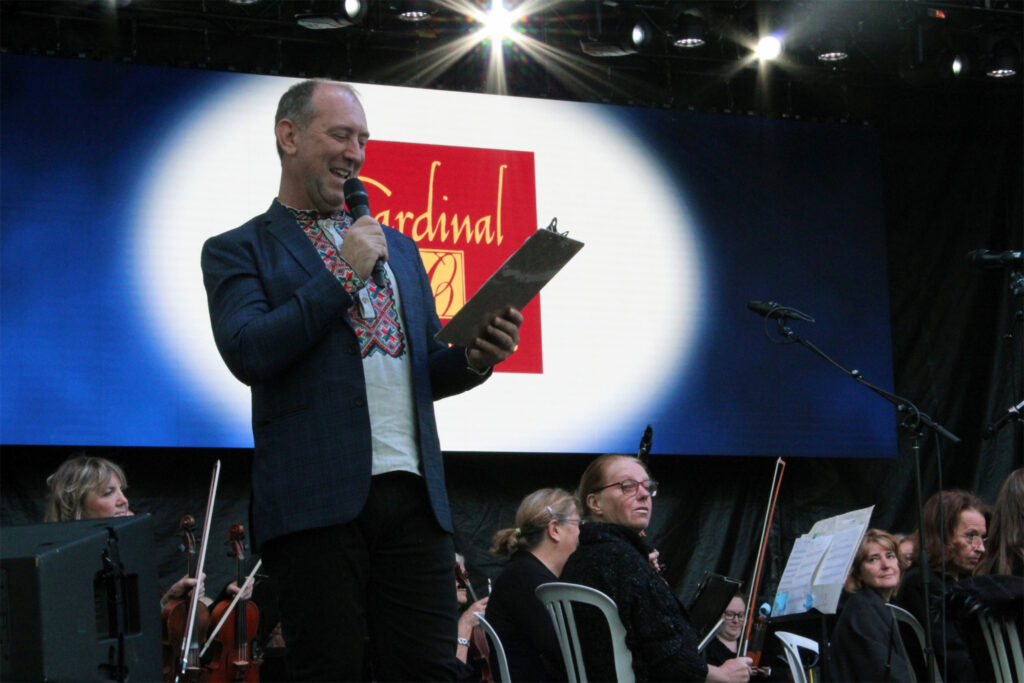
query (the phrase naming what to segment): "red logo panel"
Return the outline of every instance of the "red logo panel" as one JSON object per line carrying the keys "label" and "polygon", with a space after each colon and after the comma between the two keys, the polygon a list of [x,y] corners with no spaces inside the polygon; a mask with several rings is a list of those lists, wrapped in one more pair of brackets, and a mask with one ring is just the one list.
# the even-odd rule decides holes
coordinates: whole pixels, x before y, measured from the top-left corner
{"label": "red logo panel", "polygon": [[[367,159],[359,175],[366,186],[373,217],[417,241],[432,287],[439,316],[443,323],[450,319],[500,265],[538,228],[533,153],[380,141],[368,142]],[[540,295],[526,306],[518,350],[509,359],[495,368],[498,372],[542,373],[542,356]]]}

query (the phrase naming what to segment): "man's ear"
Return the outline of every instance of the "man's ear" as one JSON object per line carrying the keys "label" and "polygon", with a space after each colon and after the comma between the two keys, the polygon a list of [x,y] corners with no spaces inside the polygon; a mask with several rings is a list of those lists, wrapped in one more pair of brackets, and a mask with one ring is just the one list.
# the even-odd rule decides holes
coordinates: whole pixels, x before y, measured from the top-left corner
{"label": "man's ear", "polygon": [[286,156],[294,154],[296,150],[296,136],[298,132],[298,127],[294,122],[289,119],[282,119],[275,124],[275,134],[278,145],[282,150]]}
{"label": "man's ear", "polygon": [[600,516],[602,511],[601,512],[600,501],[598,495],[594,493],[587,494],[586,501],[585,501],[588,508],[593,514]]}

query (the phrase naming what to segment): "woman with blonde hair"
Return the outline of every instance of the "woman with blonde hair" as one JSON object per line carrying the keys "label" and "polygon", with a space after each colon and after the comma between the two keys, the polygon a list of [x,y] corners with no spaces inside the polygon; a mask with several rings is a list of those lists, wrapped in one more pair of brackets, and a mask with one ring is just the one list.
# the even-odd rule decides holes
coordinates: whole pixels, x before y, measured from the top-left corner
{"label": "woman with blonde hair", "polygon": [[904,646],[894,614],[886,606],[898,587],[903,573],[909,566],[895,537],[888,532],[877,529],[868,529],[856,554],[844,587],[847,593],[851,594],[842,609],[832,635],[830,649],[830,670],[834,681],[915,681],[915,675]]}
{"label": "woman with blonde hair", "polygon": [[51,475],[47,478],[48,496],[44,522],[56,522],[132,515],[124,493],[127,483],[123,469],[117,464],[103,458],[77,454],[68,459]]}
{"label": "woman with blonde hair", "polygon": [[518,507],[514,527],[503,529],[494,534],[491,553],[512,558],[493,586],[485,616],[497,632],[505,651],[512,680],[538,681],[565,680],[566,676],[556,635],[550,618],[541,602],[535,596],[536,586],[558,580],[567,559],[577,547],[581,518],[578,503],[572,494],[559,488],[545,488],[527,495]]}
{"label": "woman with blonde hair", "polygon": [[[123,470],[118,464],[103,458],[80,453],[73,455],[62,463],[54,473],[47,477],[48,496],[44,522],[63,522],[134,515],[124,494],[128,482]],[[161,598],[161,606],[171,599],[187,595],[198,582],[195,578],[185,576],[174,583]],[[231,593],[238,593],[237,583],[232,581],[228,589]],[[200,597],[204,596],[204,586],[200,585]],[[251,590],[247,590],[245,597],[251,596]]]}

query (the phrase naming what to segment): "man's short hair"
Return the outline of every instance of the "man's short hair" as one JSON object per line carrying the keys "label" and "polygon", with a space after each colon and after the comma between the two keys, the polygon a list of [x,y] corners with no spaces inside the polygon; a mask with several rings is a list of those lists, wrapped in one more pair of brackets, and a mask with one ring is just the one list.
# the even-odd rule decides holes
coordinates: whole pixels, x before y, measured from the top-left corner
{"label": "man's short hair", "polygon": [[[275,127],[281,120],[286,119],[290,120],[300,127],[306,128],[315,116],[316,112],[313,103],[313,99],[317,88],[323,83],[340,87],[350,92],[354,99],[358,102],[360,97],[353,87],[345,83],[326,79],[307,79],[293,85],[280,98],[275,118]],[[283,150],[277,143],[277,150],[279,158],[283,158]]]}

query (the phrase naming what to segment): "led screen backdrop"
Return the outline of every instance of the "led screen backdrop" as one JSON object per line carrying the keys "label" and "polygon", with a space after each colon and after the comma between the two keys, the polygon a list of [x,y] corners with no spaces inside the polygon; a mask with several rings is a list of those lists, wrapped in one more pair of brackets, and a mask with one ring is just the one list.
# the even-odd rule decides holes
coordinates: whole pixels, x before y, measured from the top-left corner
{"label": "led screen backdrop", "polygon": [[[798,345],[773,345],[747,301],[770,299],[801,309],[817,319],[793,327],[840,361],[891,390],[892,371],[877,139],[870,128],[361,85],[372,137],[363,171],[373,213],[417,240],[447,316],[534,230],[557,217],[559,228],[586,245],[527,309],[521,352],[482,387],[437,404],[442,446],[457,451],[592,453],[635,450],[644,426],[654,425],[654,453],[871,457],[895,456],[896,427],[891,407]],[[202,241],[265,210],[276,193],[279,169],[272,136],[276,101],[292,79],[4,55],[2,62],[2,291],[0,295],[0,442],[7,444],[250,447],[248,390],[229,374],[212,343],[199,263]]]}

